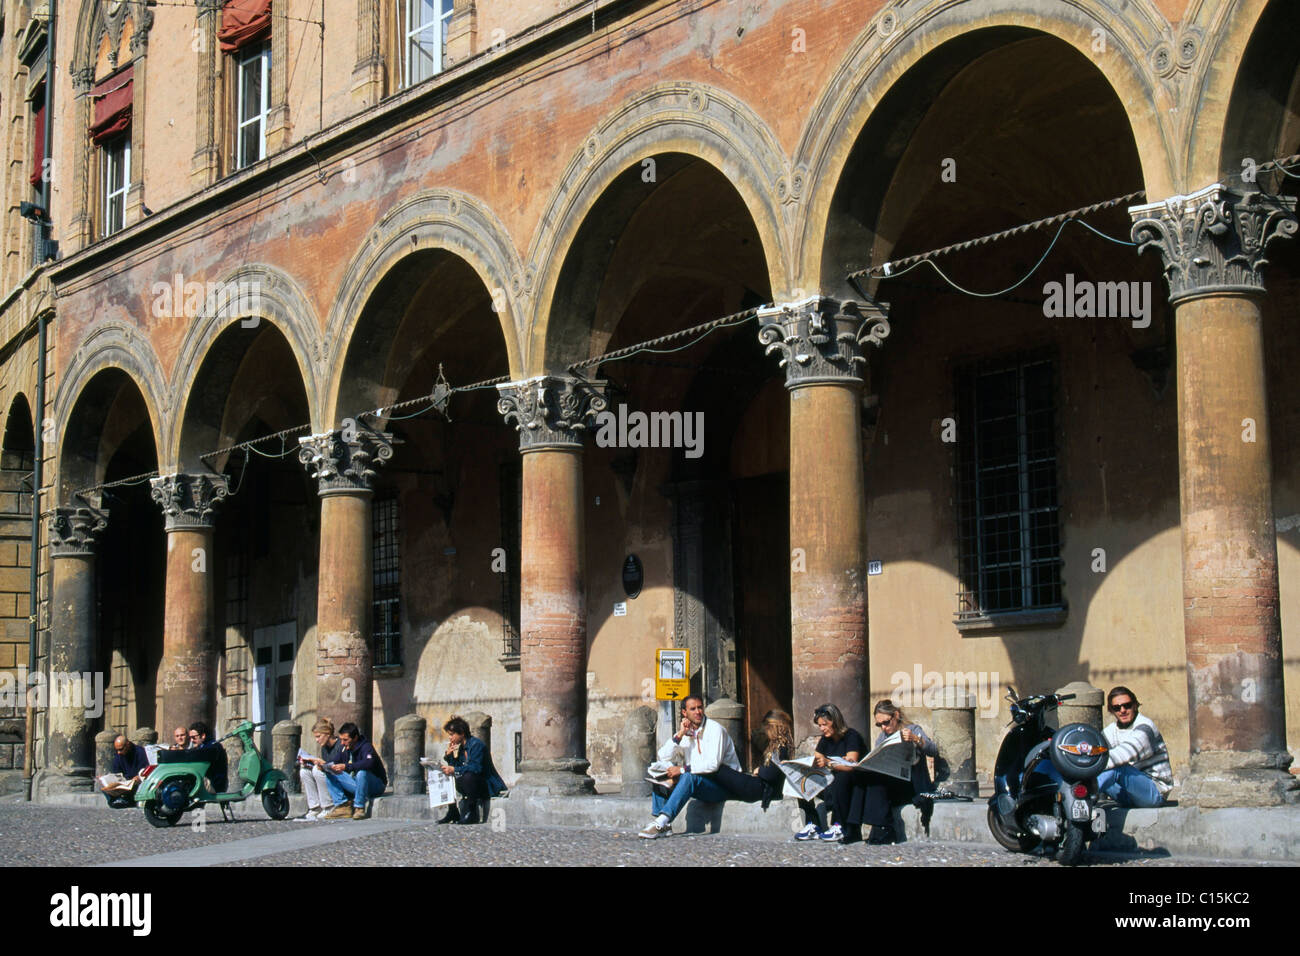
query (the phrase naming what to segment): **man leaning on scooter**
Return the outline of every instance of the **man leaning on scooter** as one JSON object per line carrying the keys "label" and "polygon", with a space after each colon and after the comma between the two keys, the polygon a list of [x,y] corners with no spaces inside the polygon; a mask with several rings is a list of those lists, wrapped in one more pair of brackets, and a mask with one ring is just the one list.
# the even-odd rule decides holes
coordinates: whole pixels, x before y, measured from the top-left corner
{"label": "man leaning on scooter", "polygon": [[324,819],[345,819],[362,820],[366,818],[368,801],[383,793],[387,785],[386,773],[381,760],[371,743],[362,735],[354,722],[346,722],[339,729],[339,740],[343,746],[340,762],[326,765],[326,784],[334,804],[334,808],[324,815]]}

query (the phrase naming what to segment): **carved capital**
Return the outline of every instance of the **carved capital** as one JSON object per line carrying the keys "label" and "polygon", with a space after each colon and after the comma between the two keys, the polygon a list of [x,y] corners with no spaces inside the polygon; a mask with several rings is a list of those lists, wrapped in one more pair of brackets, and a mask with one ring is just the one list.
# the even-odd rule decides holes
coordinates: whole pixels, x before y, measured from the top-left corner
{"label": "carved capital", "polygon": [[864,349],[868,343],[880,347],[890,331],[886,312],[876,303],[840,302],[820,295],[800,302],[774,306],[759,311],[759,339],[768,354],[777,353],[780,357],[779,365],[786,370],[786,384],[788,389],[814,384],[849,380],[862,381],[858,368],[867,362]]}
{"label": "carved capital", "polygon": [[591,381],[565,376],[540,376],[526,381],[497,385],[500,395],[498,410],[508,423],[513,420],[520,435],[520,451],[525,452],[548,448],[582,447],[583,433],[593,425],[595,417],[607,407],[603,381]]}
{"label": "carved capital", "polygon": [[108,510],[87,505],[78,507],[55,508],[50,518],[50,548],[52,557],[79,556],[92,556],[94,552],[94,537],[107,527]]}
{"label": "carved capital", "polygon": [[377,466],[391,458],[396,441],[391,433],[374,428],[362,420],[347,419],[341,429],[300,438],[299,459],[318,482],[318,491],[321,496],[372,491]]}
{"label": "carved capital", "polygon": [[228,480],[225,475],[216,473],[194,474],[178,473],[151,479],[152,497],[163,509],[166,532],[181,530],[203,530],[212,528],[216,504],[228,495]]}
{"label": "carved capital", "polygon": [[94,85],[95,71],[93,67],[71,70],[71,75],[74,91],[79,94],[87,93]]}
{"label": "carved capital", "polygon": [[1256,192],[1238,194],[1218,183],[1187,196],[1178,196],[1128,209],[1133,220],[1132,237],[1140,253],[1153,246],[1162,253],[1172,303],[1194,295],[1231,292],[1262,293],[1263,287],[1262,269],[1267,263],[1266,248],[1273,239],[1297,234],[1296,197],[1275,197]]}

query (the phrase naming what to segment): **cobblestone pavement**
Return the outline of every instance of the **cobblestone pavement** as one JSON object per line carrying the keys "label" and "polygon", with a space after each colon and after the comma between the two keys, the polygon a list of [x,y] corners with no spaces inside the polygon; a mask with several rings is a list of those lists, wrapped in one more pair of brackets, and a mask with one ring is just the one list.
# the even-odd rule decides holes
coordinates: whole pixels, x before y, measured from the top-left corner
{"label": "cobblestone pavement", "polygon": [[[250,866],[428,866],[432,865],[561,866],[821,866],[1056,867],[1052,860],[1008,853],[993,845],[954,843],[915,843],[889,847],[800,844],[755,837],[720,835],[675,836],[667,840],[643,841],[632,831],[510,826],[498,831],[489,826],[453,827],[417,822],[390,829],[395,821],[299,823],[268,821],[257,806],[240,807],[237,823],[223,823],[214,815],[201,830],[185,823],[170,829],[152,828],[138,811],[85,810],[0,803],[0,866],[86,866],[207,847],[201,862]],[[1093,854],[1087,858],[1091,866],[1163,867],[1193,864],[1235,866],[1243,863],[1159,856],[1139,857]],[[285,847],[323,838],[333,839],[337,832],[339,842]],[[184,862],[174,856],[166,862]]]}

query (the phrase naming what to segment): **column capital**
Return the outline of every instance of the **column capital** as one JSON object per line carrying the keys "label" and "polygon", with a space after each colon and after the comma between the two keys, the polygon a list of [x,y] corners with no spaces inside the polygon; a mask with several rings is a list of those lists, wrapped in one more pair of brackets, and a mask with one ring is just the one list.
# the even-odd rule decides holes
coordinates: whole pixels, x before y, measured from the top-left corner
{"label": "column capital", "polygon": [[582,448],[584,434],[594,423],[595,417],[608,406],[603,391],[606,382],[585,380],[570,376],[542,375],[527,380],[497,385],[499,392],[498,411],[508,423],[513,419],[520,436],[520,453],[546,449]]}
{"label": "column capital", "polygon": [[394,444],[399,443],[391,433],[374,427],[360,419],[347,419],[341,429],[315,434],[299,439],[300,446],[299,459],[318,481],[318,495],[369,493],[373,488],[373,480],[377,473],[376,467],[392,457]]}
{"label": "column capital", "polygon": [[759,310],[759,339],[769,355],[775,352],[780,355],[779,365],[786,370],[786,388],[791,389],[812,384],[862,382],[859,367],[867,362],[863,349],[868,343],[880,347],[890,331],[886,310],[874,302],[841,301],[821,296],[814,296],[798,302],[776,305]]}
{"label": "column capital", "polygon": [[163,509],[166,532],[185,530],[205,530],[213,527],[215,505],[228,495],[228,478],[223,474],[213,473],[195,474],[177,473],[151,479],[152,498]]}
{"label": "column capital", "polygon": [[94,537],[106,528],[109,510],[87,504],[74,507],[59,507],[54,509],[50,518],[50,544],[51,556],[55,558],[66,557],[94,556]]}
{"label": "column capital", "polygon": [[1296,197],[1278,197],[1256,192],[1239,193],[1217,183],[1196,192],[1128,208],[1133,222],[1132,237],[1140,253],[1153,246],[1162,254],[1172,304],[1193,296],[1217,293],[1263,293],[1262,267],[1267,264],[1266,248],[1272,239],[1297,235]]}

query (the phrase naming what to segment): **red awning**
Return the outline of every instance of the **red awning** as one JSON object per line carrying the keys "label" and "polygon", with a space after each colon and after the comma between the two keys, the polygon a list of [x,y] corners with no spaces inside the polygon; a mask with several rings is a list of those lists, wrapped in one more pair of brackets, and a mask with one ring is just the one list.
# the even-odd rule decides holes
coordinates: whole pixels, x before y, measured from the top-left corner
{"label": "red awning", "polygon": [[38,91],[42,105],[36,110],[33,127],[33,166],[29,179],[30,185],[39,186],[42,180],[44,155],[45,121],[44,91]]}
{"label": "red awning", "polygon": [[93,116],[90,132],[92,140],[97,146],[128,128],[131,122],[133,97],[133,65],[97,85],[91,92]]}
{"label": "red awning", "polygon": [[227,0],[223,8],[221,25],[217,35],[222,52],[227,53],[235,52],[247,45],[264,39],[270,34],[271,24],[271,0]]}

